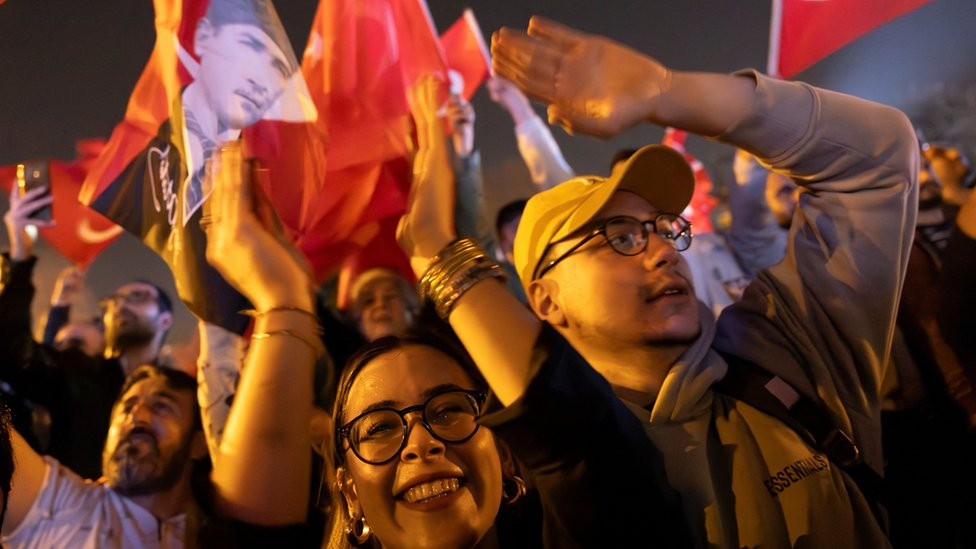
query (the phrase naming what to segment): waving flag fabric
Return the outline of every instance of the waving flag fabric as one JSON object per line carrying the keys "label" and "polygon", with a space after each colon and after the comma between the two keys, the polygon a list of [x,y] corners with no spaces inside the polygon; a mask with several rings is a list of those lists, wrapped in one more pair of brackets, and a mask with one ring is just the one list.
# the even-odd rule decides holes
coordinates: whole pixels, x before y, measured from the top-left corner
{"label": "waving flag fabric", "polygon": [[[447,81],[447,66],[424,0],[322,0],[319,5],[301,67],[320,115],[318,125],[328,141],[326,178],[310,224],[303,229],[299,246],[321,278],[341,271],[341,281],[366,268],[379,265],[399,268],[408,279],[413,277],[407,261],[393,240],[396,222],[405,210],[411,176],[409,159],[413,149],[408,90],[423,75],[434,74]],[[345,290],[340,287],[340,302]]]}
{"label": "waving flag fabric", "polygon": [[[81,140],[77,145],[78,158],[69,164],[51,159],[48,163],[49,182],[53,199],[52,206],[52,219],[56,221],[55,226],[39,229],[39,233],[53,248],[70,261],[80,267],[85,267],[110,244],[116,240],[122,231],[119,226],[77,200],[77,195],[92,163],[104,146],[104,140],[98,139]],[[16,166],[0,167],[0,187],[7,193],[15,182]]]}
{"label": "waving flag fabric", "polygon": [[667,127],[661,143],[676,150],[682,154],[691,166],[695,180],[695,186],[693,196],[683,215],[692,223],[696,233],[715,232],[711,218],[711,213],[719,201],[711,194],[714,187],[702,162],[688,152],[685,147],[685,142],[687,138],[687,132],[673,128]]}
{"label": "waving flag fabric", "polygon": [[789,78],[875,28],[932,0],[773,0],[768,67],[769,74]]}
{"label": "waving flag fabric", "polygon": [[233,331],[242,332],[248,319],[236,312],[248,305],[205,261],[206,238],[199,224],[209,192],[208,159],[222,143],[240,138],[242,132],[256,124],[307,123],[317,117],[295,57],[270,0],[155,0],[156,42],[149,61],[131,95],[123,122],[115,128],[107,147],[87,177],[79,198],[134,234],[162,256],[172,270],[179,295],[195,315]]}
{"label": "waving flag fabric", "polygon": [[471,9],[465,9],[462,16],[446,31],[441,36],[440,43],[446,57],[447,64],[450,70],[458,72],[463,78],[464,86],[462,94],[465,99],[470,100],[479,86],[490,74],[490,60],[487,46],[477,21]]}

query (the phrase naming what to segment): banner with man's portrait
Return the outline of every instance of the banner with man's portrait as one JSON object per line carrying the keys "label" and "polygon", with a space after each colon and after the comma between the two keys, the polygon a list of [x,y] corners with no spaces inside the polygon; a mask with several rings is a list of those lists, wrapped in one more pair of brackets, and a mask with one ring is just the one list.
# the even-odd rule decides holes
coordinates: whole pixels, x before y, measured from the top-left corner
{"label": "banner with man's portrait", "polygon": [[171,267],[180,297],[199,318],[242,333],[248,318],[236,313],[248,305],[205,261],[206,238],[199,224],[203,205],[210,193],[209,158],[224,143],[239,139],[245,129],[261,123],[302,123],[315,121],[316,112],[289,41],[270,0],[155,0],[157,37],[154,50],[130,98],[124,121],[116,127],[106,149],[86,179],[78,198],[131,232],[160,254]]}

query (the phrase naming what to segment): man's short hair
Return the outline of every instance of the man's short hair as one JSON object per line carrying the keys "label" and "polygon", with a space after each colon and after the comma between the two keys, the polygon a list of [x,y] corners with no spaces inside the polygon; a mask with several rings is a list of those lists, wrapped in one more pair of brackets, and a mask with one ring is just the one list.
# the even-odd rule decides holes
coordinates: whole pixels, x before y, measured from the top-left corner
{"label": "man's short hair", "polygon": [[172,301],[167,292],[158,285],[150,281],[143,279],[137,279],[130,282],[145,284],[154,287],[157,292],[157,304],[161,312],[172,312],[173,308]]}
{"label": "man's short hair", "polygon": [[197,387],[197,382],[195,378],[180,370],[151,364],[146,364],[137,368],[126,377],[116,401],[116,405],[135,384],[149,378],[158,376],[164,378],[167,387],[174,390],[189,392],[192,397],[193,415],[194,419],[193,426],[194,430],[202,430],[202,420],[199,405],[196,397]]}
{"label": "man's short hair", "polygon": [[262,30],[288,57],[289,69],[294,71],[298,68],[297,61],[292,53],[290,42],[276,13],[270,0],[210,0],[205,16],[210,25],[215,29],[228,24],[241,24],[255,26]]}
{"label": "man's short hair", "polygon": [[496,219],[496,234],[500,236],[502,231],[502,228],[514,220],[520,218],[524,210],[527,203],[527,199],[520,199],[508,203],[501,208],[498,213]]}

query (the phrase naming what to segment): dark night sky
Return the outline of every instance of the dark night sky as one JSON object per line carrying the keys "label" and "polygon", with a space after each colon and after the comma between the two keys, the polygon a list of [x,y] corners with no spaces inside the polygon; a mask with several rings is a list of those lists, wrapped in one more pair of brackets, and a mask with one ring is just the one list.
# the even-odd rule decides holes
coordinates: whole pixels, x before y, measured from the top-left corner
{"label": "dark night sky", "polygon": [[[108,135],[123,115],[129,95],[151,51],[154,38],[152,2],[148,0],[7,0],[0,7],[0,166],[32,157],[72,158],[76,139]],[[490,0],[428,0],[436,25],[442,31],[459,16],[464,6],[473,8],[486,35],[501,25],[524,26],[532,14],[541,14],[587,31],[604,34],[652,55],[675,69],[725,72],[746,67],[765,68],[770,10],[769,0],[588,1]],[[894,105],[915,116],[926,112],[933,102],[954,92],[976,111],[976,65],[971,62],[976,49],[976,5],[970,0],[937,0],[855,42],[797,77],[811,83]],[[529,193],[528,173],[517,154],[510,117],[481,90],[475,97],[477,140],[485,165],[486,193],[494,206]],[[92,264],[87,278],[91,288],[80,312],[94,312],[94,296],[108,294],[123,281],[137,277],[151,278],[172,289],[172,280],[162,261],[125,234]],[[637,128],[609,142],[567,136],[560,130],[553,131],[567,158],[577,172],[603,173],[614,150],[658,140],[662,132],[654,127]],[[302,52],[317,2],[310,0],[275,0],[275,4],[297,51]],[[44,307],[56,274],[68,263],[40,242],[35,312]],[[716,181],[727,181],[731,149],[701,140],[689,140],[689,149],[703,160]],[[175,340],[184,339],[195,327],[184,309],[178,314]]]}

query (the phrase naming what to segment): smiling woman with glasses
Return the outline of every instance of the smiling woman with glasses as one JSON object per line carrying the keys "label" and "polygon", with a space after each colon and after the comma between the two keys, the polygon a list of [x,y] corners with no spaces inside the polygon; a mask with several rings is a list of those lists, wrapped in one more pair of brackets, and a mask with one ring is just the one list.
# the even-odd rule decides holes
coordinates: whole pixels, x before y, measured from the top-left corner
{"label": "smiling woman with glasses", "polygon": [[[485,383],[464,353],[447,340],[426,333],[383,338],[365,347],[352,359],[340,378],[334,413],[337,428],[334,434],[333,526],[328,546],[365,545],[388,547],[468,547],[498,533],[496,525],[503,502],[514,503],[525,494],[525,482],[516,474],[514,464],[506,447],[496,439],[491,430],[478,424],[486,399]],[[537,546],[541,532],[535,523],[526,533],[519,525],[517,538],[505,540],[507,545]],[[512,524],[507,524],[503,531],[512,532]]]}

